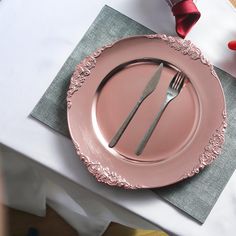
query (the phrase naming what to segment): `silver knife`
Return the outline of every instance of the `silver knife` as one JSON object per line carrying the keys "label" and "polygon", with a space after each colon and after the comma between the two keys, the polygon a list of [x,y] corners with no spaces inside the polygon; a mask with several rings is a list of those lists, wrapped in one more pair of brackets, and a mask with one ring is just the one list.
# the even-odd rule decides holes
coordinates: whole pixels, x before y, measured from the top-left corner
{"label": "silver knife", "polygon": [[121,137],[127,127],[134,116],[136,112],[142,103],[155,89],[160,79],[163,67],[163,63],[161,63],[158,68],[157,70],[147,84],[140,97],[138,101],[123,123],[114,136],[110,142],[109,145],[110,148],[114,147],[117,143]]}

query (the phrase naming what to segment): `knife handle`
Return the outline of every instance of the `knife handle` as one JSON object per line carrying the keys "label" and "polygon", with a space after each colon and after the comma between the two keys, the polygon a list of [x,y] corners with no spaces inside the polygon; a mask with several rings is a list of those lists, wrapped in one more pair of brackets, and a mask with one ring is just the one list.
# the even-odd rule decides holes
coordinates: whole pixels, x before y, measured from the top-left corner
{"label": "knife handle", "polygon": [[142,102],[142,100],[139,100],[134,107],[130,113],[116,133],[115,136],[114,136],[109,144],[110,149],[111,148],[115,146],[121,137],[127,127],[137,111]]}

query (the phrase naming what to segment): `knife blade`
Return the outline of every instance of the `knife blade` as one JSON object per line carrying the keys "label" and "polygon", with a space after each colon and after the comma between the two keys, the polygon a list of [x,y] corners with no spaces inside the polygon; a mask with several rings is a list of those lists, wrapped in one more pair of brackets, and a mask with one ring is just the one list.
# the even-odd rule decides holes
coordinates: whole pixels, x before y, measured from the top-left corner
{"label": "knife blade", "polygon": [[114,147],[117,143],[121,137],[127,127],[134,116],[138,109],[142,103],[155,89],[160,79],[163,67],[163,63],[161,63],[154,74],[149,81],[145,87],[139,99],[136,104],[133,108],[132,110],[124,121],[121,126],[116,133],[110,142],[109,145],[110,148]]}
{"label": "knife blade", "polygon": [[150,95],[155,89],[158,83],[159,82],[163,67],[163,63],[162,62],[152,77],[147,84],[144,90],[143,89],[142,97],[141,95],[140,100],[144,99]]}

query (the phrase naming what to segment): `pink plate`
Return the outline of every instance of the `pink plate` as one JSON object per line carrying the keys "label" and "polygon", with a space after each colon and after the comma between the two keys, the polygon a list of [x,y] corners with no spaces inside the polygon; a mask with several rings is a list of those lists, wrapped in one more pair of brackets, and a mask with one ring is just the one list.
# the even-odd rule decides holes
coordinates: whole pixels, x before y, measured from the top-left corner
{"label": "pink plate", "polygon": [[[67,97],[68,115],[68,123],[72,139],[78,154],[89,170],[99,181],[107,184],[131,189],[140,188],[149,188],[165,186],[180,181],[197,173],[216,158],[222,148],[226,126],[225,100],[222,88],[212,65],[205,59],[200,50],[189,41],[163,35],[148,35],[126,38],[109,45],[103,47],[84,59],[77,67],[72,77]],[[111,76],[106,77],[114,68],[123,63],[132,60],[154,58],[160,61],[164,61],[164,66],[159,84],[155,90],[142,104],[121,138],[115,147],[109,148],[108,144],[137,101],[145,86],[157,68],[158,63],[148,62],[141,62],[128,66]],[[168,105],[141,156],[135,156],[135,149],[146,132],[160,108],[170,81],[177,69],[183,71],[188,78],[178,97]]]}

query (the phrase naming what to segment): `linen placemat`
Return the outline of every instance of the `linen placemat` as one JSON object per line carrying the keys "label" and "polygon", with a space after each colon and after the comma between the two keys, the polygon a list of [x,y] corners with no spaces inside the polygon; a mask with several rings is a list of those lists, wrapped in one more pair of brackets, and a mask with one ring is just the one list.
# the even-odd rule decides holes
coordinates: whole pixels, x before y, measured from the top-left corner
{"label": "linen placemat", "polygon": [[[233,157],[236,152],[236,89],[236,79],[227,73],[215,67],[215,69],[220,79],[225,93],[227,106],[228,118],[228,125],[224,147],[221,155],[208,167],[207,167],[197,175],[191,178],[171,186],[157,189],[153,189],[154,192],[201,223],[205,221],[210,212],[236,167],[236,158]],[[33,110],[31,115],[38,120],[64,135],[70,137],[67,124],[66,103],[66,92],[68,88],[71,77],[76,65],[85,57],[102,46],[124,37],[133,35],[152,34],[154,32],[124,15],[117,11],[107,6],[105,6],[101,11],[84,36],[67,60],[43,96]]]}

